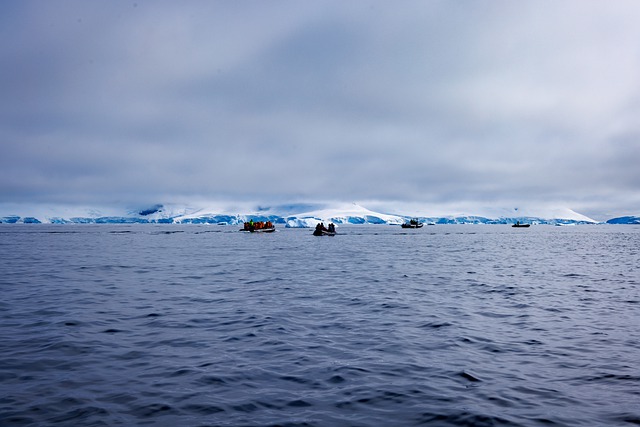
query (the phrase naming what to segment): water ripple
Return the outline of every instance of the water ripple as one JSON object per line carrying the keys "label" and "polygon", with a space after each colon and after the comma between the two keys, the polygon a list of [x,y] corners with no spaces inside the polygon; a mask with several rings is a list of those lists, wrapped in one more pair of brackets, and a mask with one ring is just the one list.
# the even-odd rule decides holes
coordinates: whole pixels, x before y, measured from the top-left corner
{"label": "water ripple", "polygon": [[249,236],[218,226],[93,225],[56,227],[21,225],[3,228],[0,273],[0,350],[4,356],[0,368],[0,425],[35,426],[191,425],[196,426],[374,426],[385,425],[482,426],[623,426],[639,424],[640,344],[636,312],[640,297],[640,229],[612,227],[533,227],[523,234],[498,226],[433,226],[425,233],[404,233],[392,227],[341,227],[340,239],[311,239],[307,230],[284,229],[270,236]]}

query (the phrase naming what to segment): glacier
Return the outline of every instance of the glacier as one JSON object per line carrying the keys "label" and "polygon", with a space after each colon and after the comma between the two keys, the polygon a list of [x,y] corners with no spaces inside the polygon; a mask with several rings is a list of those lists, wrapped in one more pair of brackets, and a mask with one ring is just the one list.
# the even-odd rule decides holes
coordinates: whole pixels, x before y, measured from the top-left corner
{"label": "glacier", "polygon": [[625,216],[621,217],[618,217],[610,219],[605,222],[608,224],[640,224],[640,217],[638,216]]}
{"label": "glacier", "polygon": [[[356,203],[296,203],[258,206],[219,203],[215,204],[206,203],[192,204],[157,203],[137,208],[122,209],[111,207],[83,207],[0,204],[0,223],[13,224],[36,224],[40,223],[63,224],[203,224],[236,225],[252,219],[256,221],[270,221],[277,225],[289,228],[312,228],[320,222],[339,224],[376,224],[399,225],[411,218],[416,218],[426,224],[512,224],[518,221],[522,223],[560,225],[595,224],[599,222],[566,208],[503,208],[479,209],[475,213],[461,212],[444,215],[440,212],[436,215],[428,213],[428,207],[421,212],[413,208],[410,212],[393,212],[392,207],[382,207],[386,212],[368,209]],[[622,217],[606,221],[610,224],[629,223],[640,223],[640,217]]]}

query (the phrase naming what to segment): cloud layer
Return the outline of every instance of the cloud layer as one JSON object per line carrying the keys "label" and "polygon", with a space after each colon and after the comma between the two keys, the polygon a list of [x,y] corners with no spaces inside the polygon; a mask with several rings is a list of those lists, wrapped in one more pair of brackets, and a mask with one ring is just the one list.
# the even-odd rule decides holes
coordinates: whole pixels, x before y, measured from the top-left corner
{"label": "cloud layer", "polygon": [[0,197],[4,202],[111,203],[186,201],[194,198],[269,201],[312,200],[381,200],[430,205],[559,204],[598,217],[640,212],[640,25],[640,4],[634,1],[615,2],[545,1],[463,3],[445,1],[371,2],[257,2],[71,1],[26,1],[5,6],[0,21],[0,92],[0,183]]}

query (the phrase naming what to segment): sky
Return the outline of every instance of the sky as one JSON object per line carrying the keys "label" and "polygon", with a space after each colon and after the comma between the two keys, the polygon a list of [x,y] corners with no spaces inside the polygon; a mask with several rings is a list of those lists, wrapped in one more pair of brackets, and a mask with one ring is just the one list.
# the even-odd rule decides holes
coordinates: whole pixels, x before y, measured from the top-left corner
{"label": "sky", "polygon": [[137,205],[215,200],[269,203],[328,201],[452,208],[539,206],[566,207],[599,220],[624,215],[640,215],[640,4],[637,0],[595,1],[534,0],[444,1],[231,1],[7,0],[0,7],[0,203],[91,205]]}

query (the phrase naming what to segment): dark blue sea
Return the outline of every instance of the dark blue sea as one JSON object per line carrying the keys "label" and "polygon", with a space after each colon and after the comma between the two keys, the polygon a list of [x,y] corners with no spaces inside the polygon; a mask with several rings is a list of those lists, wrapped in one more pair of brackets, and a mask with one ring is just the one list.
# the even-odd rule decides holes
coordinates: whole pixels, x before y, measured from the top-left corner
{"label": "dark blue sea", "polygon": [[240,233],[237,226],[197,225],[0,225],[0,426],[631,426],[640,424],[640,227],[601,225],[565,227],[543,226],[517,229],[504,225],[436,225],[408,231],[396,226],[341,226],[336,237],[313,237],[310,229],[280,229],[272,234]]}

